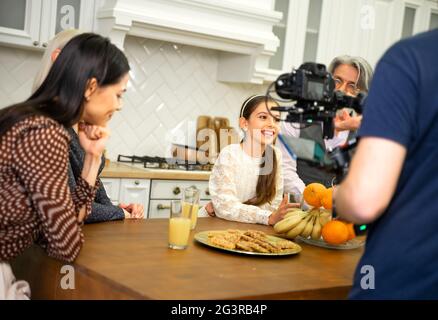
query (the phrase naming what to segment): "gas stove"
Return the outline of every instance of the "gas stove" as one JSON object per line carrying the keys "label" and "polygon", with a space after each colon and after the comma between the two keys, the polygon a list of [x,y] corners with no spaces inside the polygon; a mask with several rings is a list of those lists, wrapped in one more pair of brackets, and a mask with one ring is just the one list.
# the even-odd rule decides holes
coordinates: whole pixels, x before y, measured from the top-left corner
{"label": "gas stove", "polygon": [[187,161],[177,160],[173,158],[169,158],[144,156],[138,156],[134,155],[132,156],[118,155],[117,161],[122,163],[141,164],[144,168],[153,169],[175,170],[196,171],[211,171],[213,164],[205,164],[195,163]]}

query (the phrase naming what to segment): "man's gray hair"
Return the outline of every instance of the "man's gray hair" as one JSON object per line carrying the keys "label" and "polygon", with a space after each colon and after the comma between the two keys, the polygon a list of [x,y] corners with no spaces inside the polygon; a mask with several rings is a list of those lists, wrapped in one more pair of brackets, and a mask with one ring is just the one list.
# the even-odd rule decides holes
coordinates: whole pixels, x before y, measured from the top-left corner
{"label": "man's gray hair", "polygon": [[343,64],[349,65],[355,68],[358,72],[358,78],[356,84],[359,90],[364,91],[368,93],[370,85],[373,75],[373,70],[370,64],[364,59],[360,57],[356,57],[347,55],[343,55],[341,56],[335,57],[332,61],[329,66],[328,71],[333,74],[337,67]]}

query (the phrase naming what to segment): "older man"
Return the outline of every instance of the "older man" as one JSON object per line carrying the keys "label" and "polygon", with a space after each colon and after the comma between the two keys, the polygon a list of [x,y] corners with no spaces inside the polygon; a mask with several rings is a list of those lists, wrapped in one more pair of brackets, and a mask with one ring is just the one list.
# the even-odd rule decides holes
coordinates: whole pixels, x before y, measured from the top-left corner
{"label": "older man", "polygon": [[[323,150],[336,147],[343,144],[359,127],[361,122],[362,116],[357,115],[355,116],[351,115],[349,110],[343,109],[334,120],[335,134],[332,139],[323,139],[322,126],[318,123],[304,128],[300,128],[300,124],[294,123],[283,123],[281,130],[283,135],[312,140],[319,144]],[[335,57],[330,64],[328,72],[332,73],[335,83],[335,89],[349,96],[356,96],[360,92],[368,92],[369,87],[373,72],[372,68],[367,61],[359,57],[345,56]],[[306,185],[313,182],[318,182],[331,187],[334,175],[316,167],[310,165],[306,162],[300,159],[296,160],[291,156],[282,142],[278,142],[278,145],[282,151],[283,155],[284,189],[286,193],[301,193]]]}

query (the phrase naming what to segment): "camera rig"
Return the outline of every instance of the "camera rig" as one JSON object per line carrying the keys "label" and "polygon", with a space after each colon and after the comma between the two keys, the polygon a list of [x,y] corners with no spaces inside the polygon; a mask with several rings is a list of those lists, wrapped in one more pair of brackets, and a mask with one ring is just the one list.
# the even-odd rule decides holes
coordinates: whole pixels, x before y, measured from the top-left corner
{"label": "camera rig", "polygon": [[[287,115],[279,120],[295,123],[305,127],[317,123],[322,123],[323,134],[323,138],[328,139],[333,137],[334,133],[334,119],[338,110],[345,108],[349,108],[355,110],[358,114],[362,114],[364,102],[366,98],[366,94],[361,92],[356,96],[349,96],[339,91],[335,91],[335,82],[332,76],[326,69],[325,65],[309,62],[307,62],[291,72],[280,75],[268,88],[267,98],[277,102],[278,106],[270,109],[273,111],[278,111]],[[329,150],[326,159],[317,161],[313,160],[301,159],[335,174],[338,183],[342,180],[348,170],[349,163],[357,143],[356,139],[347,142],[342,146]]]}

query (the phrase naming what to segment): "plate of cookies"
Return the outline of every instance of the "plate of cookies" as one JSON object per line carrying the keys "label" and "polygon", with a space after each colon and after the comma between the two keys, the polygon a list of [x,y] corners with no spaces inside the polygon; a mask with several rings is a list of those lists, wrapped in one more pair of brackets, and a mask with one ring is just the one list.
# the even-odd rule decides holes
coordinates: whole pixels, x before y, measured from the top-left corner
{"label": "plate of cookies", "polygon": [[203,244],[214,248],[232,252],[251,255],[272,256],[280,256],[297,254],[302,250],[301,246],[292,241],[274,236],[268,235],[266,233],[256,230],[243,230],[230,229],[224,230],[205,231],[195,234],[194,239]]}

